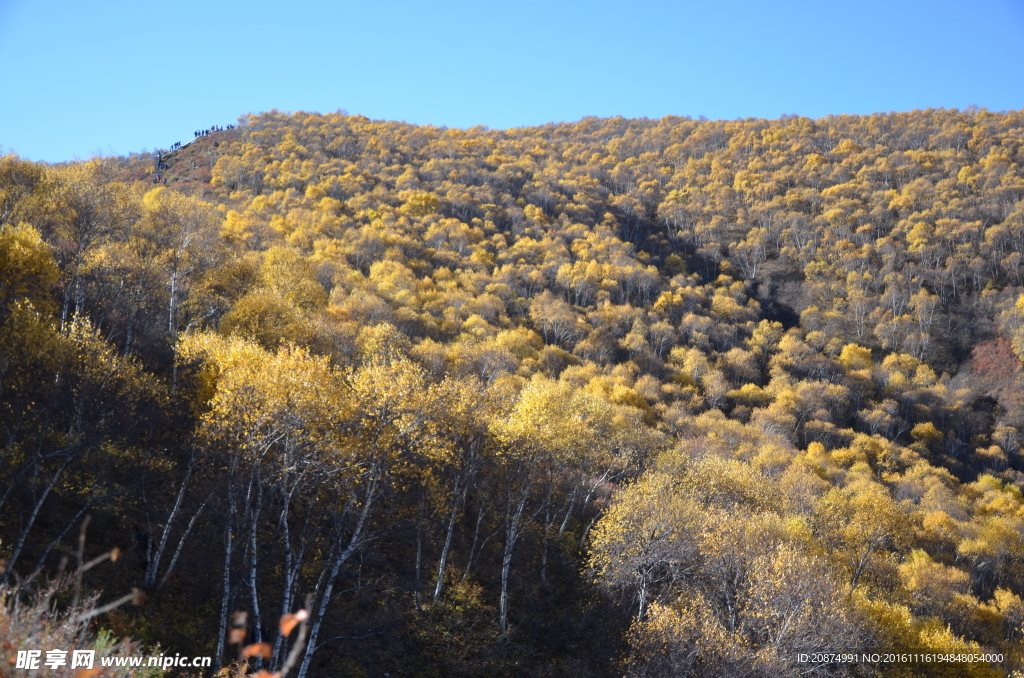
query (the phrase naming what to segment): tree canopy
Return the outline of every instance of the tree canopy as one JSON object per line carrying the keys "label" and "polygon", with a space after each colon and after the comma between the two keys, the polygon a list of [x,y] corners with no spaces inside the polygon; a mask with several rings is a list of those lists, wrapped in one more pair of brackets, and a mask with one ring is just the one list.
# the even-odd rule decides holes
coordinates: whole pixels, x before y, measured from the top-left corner
{"label": "tree canopy", "polygon": [[774,120],[600,119],[509,130],[435,128],[335,114],[265,112],[163,155],[167,185],[150,182],[151,153],[52,166],[0,157],[0,552],[8,585],[52,576],[87,513],[97,554],[119,545],[126,556],[85,578],[95,589],[130,580],[151,594],[147,605],[119,610],[96,623],[150,643],[231,662],[232,611],[247,611],[249,638],[273,648],[259,665],[279,669],[292,641],[273,622],[309,601],[309,642],[295,671],[303,678],[325,671],[361,675],[737,676],[858,675],[865,666],[799,664],[798,654],[819,650],[1004,653],[1004,664],[877,666],[883,675],[1009,675],[1024,668],[1024,113],[970,109]]}

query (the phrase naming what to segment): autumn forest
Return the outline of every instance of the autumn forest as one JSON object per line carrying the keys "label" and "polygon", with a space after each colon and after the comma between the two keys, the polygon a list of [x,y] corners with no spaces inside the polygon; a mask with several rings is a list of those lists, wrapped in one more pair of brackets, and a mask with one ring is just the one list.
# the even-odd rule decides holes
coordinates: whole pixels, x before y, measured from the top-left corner
{"label": "autumn forest", "polygon": [[[0,676],[17,648],[136,647],[213,657],[213,669],[280,671],[294,648],[296,678],[404,676],[416,677],[1009,676],[1024,670],[1024,114],[971,108],[809,119],[602,119],[507,130],[437,128],[334,114],[264,112],[163,151],[53,165],[0,155]],[[1000,653],[1003,662],[871,664],[799,661],[799,654],[821,652]],[[278,626],[281,615],[307,608],[302,644]],[[267,649],[238,665],[240,634]]]}

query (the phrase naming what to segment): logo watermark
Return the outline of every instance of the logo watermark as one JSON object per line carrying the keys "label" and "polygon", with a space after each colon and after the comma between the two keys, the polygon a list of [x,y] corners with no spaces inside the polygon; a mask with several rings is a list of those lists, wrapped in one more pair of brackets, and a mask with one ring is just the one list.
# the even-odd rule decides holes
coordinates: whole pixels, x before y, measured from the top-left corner
{"label": "logo watermark", "polygon": [[[91,670],[97,663],[95,650],[71,650],[53,649],[51,650],[21,650],[17,652],[15,668],[27,670],[57,670],[65,668]],[[206,656],[160,655],[147,656],[143,655],[115,656],[99,657],[99,667],[143,667],[158,668],[165,671],[171,668],[209,668],[212,664],[212,657]]]}

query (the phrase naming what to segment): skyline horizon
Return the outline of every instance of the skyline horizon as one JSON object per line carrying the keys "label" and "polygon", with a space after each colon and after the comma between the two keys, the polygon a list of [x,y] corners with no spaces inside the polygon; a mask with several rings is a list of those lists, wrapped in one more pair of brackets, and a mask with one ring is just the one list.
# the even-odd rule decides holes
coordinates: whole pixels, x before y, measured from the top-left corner
{"label": "skyline horizon", "polygon": [[[751,116],[730,118],[713,118],[702,115],[670,114],[659,116],[587,115],[571,120],[548,121],[543,123],[493,127],[486,125],[441,125],[430,123],[417,123],[399,119],[375,118],[343,109],[331,111],[287,110],[274,108],[255,113],[249,112],[236,117],[234,122],[225,124],[237,125],[247,116],[255,116],[275,112],[290,115],[301,113],[326,116],[332,114],[366,118],[372,122],[395,123],[440,129],[450,129],[469,130],[481,128],[485,131],[508,131],[578,123],[588,119],[664,120],[668,117],[703,122],[725,122],[759,120],[773,121],[794,118],[806,118],[816,121],[834,117],[852,116],[857,117],[869,117],[877,115],[895,115],[936,110],[975,113],[985,111],[994,114],[1003,114],[1019,111],[1024,112],[1024,108],[995,110],[974,104],[961,107],[933,107],[902,110],[876,111],[868,113],[830,113],[814,117],[795,113],[785,113],[772,117]],[[32,158],[20,153],[15,149],[0,143],[0,155],[13,154],[24,160],[49,164],[60,164],[68,162],[82,162],[97,158],[120,157],[167,151],[172,144],[180,143],[184,146],[200,137],[187,138],[179,139],[164,146],[146,147],[133,151],[104,153],[99,150],[85,157],[77,156],[63,160],[51,161]]]}

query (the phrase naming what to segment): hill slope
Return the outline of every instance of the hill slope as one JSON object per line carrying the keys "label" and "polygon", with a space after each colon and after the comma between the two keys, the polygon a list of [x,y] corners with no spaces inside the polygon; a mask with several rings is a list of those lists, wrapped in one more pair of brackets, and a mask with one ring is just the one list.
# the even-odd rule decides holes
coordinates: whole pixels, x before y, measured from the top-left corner
{"label": "hill slope", "polygon": [[[6,462],[0,468],[9,516],[0,526],[12,572],[52,569],[51,542],[61,543],[86,507],[100,516],[96,548],[135,543],[116,575],[150,589],[151,603],[108,623],[176,650],[224,655],[229,611],[249,610],[252,637],[272,643],[275,662],[285,650],[272,621],[311,594],[314,637],[300,672],[433,675],[799,675],[798,653],[829,649],[1003,652],[1017,668],[1024,620],[1021,359],[1024,349],[1024,113],[937,110],[861,117],[731,121],[593,119],[517,130],[449,130],[335,115],[265,113],[168,155],[167,185],[153,186],[149,155],[47,168],[4,157],[0,171],[0,307]],[[941,665],[914,665],[907,675],[943,675]],[[846,675],[869,667],[834,665],[821,670]]]}

